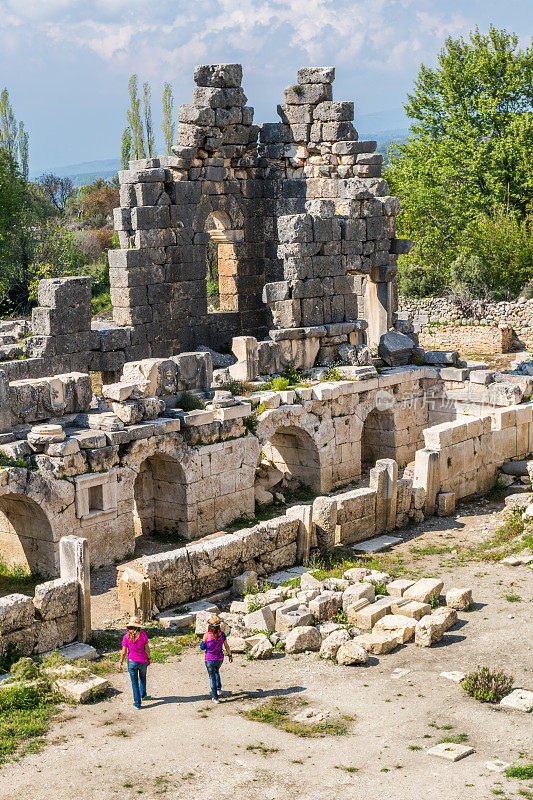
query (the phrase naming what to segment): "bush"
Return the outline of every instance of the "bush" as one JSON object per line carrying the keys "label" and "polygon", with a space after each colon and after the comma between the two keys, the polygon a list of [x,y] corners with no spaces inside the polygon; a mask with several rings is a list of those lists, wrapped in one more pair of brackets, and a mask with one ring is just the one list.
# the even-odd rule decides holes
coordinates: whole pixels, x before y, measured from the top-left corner
{"label": "bush", "polygon": [[514,680],[512,676],[509,676],[502,672],[493,672],[487,667],[480,667],[467,676],[462,685],[465,691],[469,696],[473,697],[481,702],[493,703],[497,703],[512,691]]}
{"label": "bush", "polygon": [[19,710],[23,710],[28,711],[39,707],[43,701],[43,697],[42,690],[36,686],[27,686],[20,684],[16,684],[11,687],[3,689],[0,693],[0,712]]}
{"label": "bush", "polygon": [[461,292],[466,291],[476,297],[483,297],[486,293],[487,289],[485,279],[485,271],[484,266],[479,256],[462,253],[450,266],[450,284]]}
{"label": "bush", "polygon": [[205,409],[206,404],[204,400],[196,395],[192,393],[186,392],[182,392],[181,397],[179,401],[179,407],[184,411],[188,411]]}
{"label": "bush", "polygon": [[11,675],[18,680],[25,680],[27,681],[36,679],[39,675],[39,670],[37,665],[30,657],[23,657],[11,666]]}
{"label": "bush", "polygon": [[0,648],[0,673],[5,673],[10,671],[12,666],[20,657],[20,653],[12,642],[11,642],[5,646]]}

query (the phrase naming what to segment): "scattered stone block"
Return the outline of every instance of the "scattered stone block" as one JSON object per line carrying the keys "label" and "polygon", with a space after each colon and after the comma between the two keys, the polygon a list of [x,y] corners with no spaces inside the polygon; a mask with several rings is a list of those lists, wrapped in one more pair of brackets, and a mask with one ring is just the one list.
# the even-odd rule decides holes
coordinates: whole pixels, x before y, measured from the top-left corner
{"label": "scattered stone block", "polygon": [[234,578],[232,588],[233,594],[237,596],[244,596],[257,585],[258,574],[253,570],[249,570]]}
{"label": "scattered stone block", "polygon": [[512,765],[508,762],[506,762],[499,759],[494,759],[486,762],[485,767],[490,771],[502,773],[509,767]]}
{"label": "scattered stone block", "polygon": [[96,649],[90,645],[80,642],[74,642],[59,648],[59,651],[66,660],[71,661],[82,660],[87,661],[91,661],[98,658],[98,653]]}
{"label": "scattered stone block", "polygon": [[301,576],[300,583],[300,587],[302,590],[313,589],[317,588],[320,589],[322,588],[322,583],[314,576],[309,572],[304,572]]}
{"label": "scattered stone block", "polygon": [[366,649],[362,646],[354,641],[347,641],[338,648],[336,655],[337,664],[342,665],[365,665],[368,661],[368,654]]}
{"label": "scattered stone block", "polygon": [[430,614],[431,610],[431,606],[426,603],[421,603],[415,600],[410,600],[403,597],[402,598],[392,603],[391,610],[393,614],[399,614],[407,616],[417,620],[420,620],[425,615]]}
{"label": "scattered stone block", "polygon": [[442,743],[430,748],[427,752],[428,755],[433,755],[449,761],[455,762],[475,752],[473,748],[466,745],[451,743]]}
{"label": "scattered stone block", "polygon": [[342,607],[342,594],[339,592],[325,592],[309,602],[309,610],[315,617],[317,621],[321,621],[330,620]]}
{"label": "scattered stone block", "polygon": [[195,625],[196,616],[191,612],[179,614],[172,611],[167,611],[159,614],[156,618],[161,627],[165,629],[169,628],[176,629],[189,627]]}
{"label": "scattered stone block", "polygon": [[343,593],[342,598],[342,606],[344,610],[353,605],[357,601],[361,599],[367,599],[369,602],[373,602],[375,598],[375,593],[374,586],[369,583],[354,583],[347,588]]}
{"label": "scattered stone block", "polygon": [[456,683],[461,683],[465,679],[466,675],[465,673],[458,671],[451,671],[449,672],[440,672],[440,676],[448,680],[450,680]]}
{"label": "scattered stone block", "polygon": [[65,697],[72,700],[77,703],[86,703],[89,699],[100,696],[106,692],[109,687],[109,682],[105,679],[99,676],[93,675],[81,675],[75,678],[60,678],[55,681],[55,686],[58,692]]}
{"label": "scattered stone block", "polygon": [[502,699],[499,704],[502,707],[522,711],[527,713],[533,711],[533,691],[522,689],[514,689],[511,693]]}
{"label": "scattered stone block", "polygon": [[244,653],[247,647],[247,643],[243,637],[235,635],[232,635],[227,638],[228,645],[232,653]]}
{"label": "scattered stone block", "polygon": [[250,651],[250,655],[253,659],[257,660],[261,660],[270,658],[274,652],[274,647],[268,639],[264,639],[259,642],[252,647]]}
{"label": "scattered stone block", "polygon": [[378,621],[380,619],[389,613],[393,601],[389,598],[384,598],[368,605],[359,610],[354,616],[355,623],[361,630],[370,631]]}
{"label": "scattered stone block", "polygon": [[442,516],[449,516],[453,514],[455,510],[455,492],[438,492],[436,499],[437,504],[436,509],[437,515]]}
{"label": "scattered stone block", "polygon": [[429,647],[433,644],[441,640],[445,631],[444,621],[431,615],[427,615],[417,622],[415,629],[415,644],[424,647]]}
{"label": "scattered stone block", "polygon": [[362,599],[354,601],[352,605],[349,606],[345,609],[349,624],[356,625],[356,618],[359,611],[369,605],[369,601],[365,598],[360,598]]}
{"label": "scattered stone block", "polygon": [[410,674],[411,670],[404,668],[395,668],[391,673],[390,677],[394,679],[399,679],[406,676],[408,674]]}
{"label": "scattered stone block", "polygon": [[379,631],[388,633],[397,637],[400,643],[404,643],[410,640],[415,633],[416,621],[409,617],[403,615],[387,614],[378,620],[374,628],[374,632]]}
{"label": "scattered stone block", "polygon": [[404,592],[403,598],[415,600],[421,603],[428,603],[431,597],[435,596],[439,597],[445,583],[439,579],[431,578],[425,578],[416,582]]}
{"label": "scattered stone block", "polygon": [[390,582],[387,586],[387,590],[389,595],[395,597],[402,597],[407,589],[414,585],[414,581],[407,579],[397,579]]}
{"label": "scattered stone block", "polygon": [[373,632],[354,637],[354,643],[363,647],[366,651],[375,655],[380,655],[389,653],[398,646],[399,642],[397,637],[388,633],[382,632]]}
{"label": "scattered stone block", "polygon": [[275,623],[275,630],[278,632],[285,631],[289,631],[298,626],[310,626],[313,620],[313,614],[305,608],[289,611],[285,611],[279,608],[276,612]]}
{"label": "scattered stone block", "polygon": [[451,608],[462,611],[468,610],[472,603],[472,589],[468,588],[463,589],[455,588],[446,592],[446,605]]}
{"label": "scattered stone block", "polygon": [[343,573],[343,578],[352,582],[363,582],[366,576],[370,575],[370,570],[366,568],[351,568]]}
{"label": "scattered stone block", "polygon": [[287,653],[298,653],[308,651],[319,651],[321,644],[321,637],[319,632],[315,627],[309,626],[297,627],[288,633],[285,642],[285,648]]}
{"label": "scattered stone block", "polygon": [[332,632],[325,638],[323,638],[319,654],[321,658],[332,659],[336,658],[339,648],[346,643],[350,641],[350,635],[346,629],[339,628],[339,629]]}
{"label": "scattered stone block", "polygon": [[359,552],[368,554],[383,551],[396,544],[403,542],[402,537],[383,535],[354,544],[351,548],[354,552]]}
{"label": "scattered stone block", "polygon": [[256,611],[247,614],[244,618],[244,626],[250,630],[260,630],[271,631],[275,630],[275,620],[271,609],[268,605]]}

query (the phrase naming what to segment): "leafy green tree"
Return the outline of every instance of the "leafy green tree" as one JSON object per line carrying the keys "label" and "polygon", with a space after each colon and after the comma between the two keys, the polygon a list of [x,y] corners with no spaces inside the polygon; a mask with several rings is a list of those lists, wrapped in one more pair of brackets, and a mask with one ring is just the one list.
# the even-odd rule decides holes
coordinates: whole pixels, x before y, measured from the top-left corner
{"label": "leafy green tree", "polygon": [[131,157],[132,145],[132,140],[130,126],[126,126],[123,131],[121,143],[121,166],[122,170],[127,170],[129,165],[129,161]]}
{"label": "leafy green tree", "polygon": [[163,98],[163,115],[162,128],[165,146],[167,155],[171,155],[172,151],[171,148],[174,143],[175,129],[175,123],[173,117],[173,110],[174,102],[172,88],[170,83],[166,82],[164,85]]}
{"label": "leafy green tree", "polygon": [[24,179],[27,180],[28,176],[29,138],[22,122],[17,123],[9,97],[8,91],[5,87],[0,94],[0,147],[2,147],[7,151],[8,155],[17,161]]}
{"label": "leafy green tree", "polygon": [[[470,34],[470,41],[447,39],[435,70],[422,66],[412,94],[408,95],[406,111],[412,121],[410,138],[391,151],[389,165],[386,171],[392,193],[400,195],[402,211],[398,221],[398,233],[413,239],[415,244],[409,255],[400,260],[400,288],[405,294],[428,294],[442,290],[449,282],[451,265],[461,253],[465,243],[465,232],[482,215],[491,219],[495,206],[523,221],[533,205],[533,118],[531,112],[533,97],[533,48],[519,49],[517,36],[491,27],[487,35],[482,35],[477,28]],[[497,283],[493,275],[490,283],[493,288]]]}
{"label": "leafy green tree", "polygon": [[131,153],[134,159],[141,159],[146,158],[146,144],[140,110],[140,100],[138,96],[138,76],[135,74],[131,76],[129,83],[130,107],[127,112],[127,119],[131,133],[132,148]]}
{"label": "leafy green tree", "polygon": [[155,144],[152,120],[151,103],[151,90],[149,85],[146,81],[143,85],[143,104],[145,128],[146,144],[146,148],[148,157],[153,157],[155,154]]}

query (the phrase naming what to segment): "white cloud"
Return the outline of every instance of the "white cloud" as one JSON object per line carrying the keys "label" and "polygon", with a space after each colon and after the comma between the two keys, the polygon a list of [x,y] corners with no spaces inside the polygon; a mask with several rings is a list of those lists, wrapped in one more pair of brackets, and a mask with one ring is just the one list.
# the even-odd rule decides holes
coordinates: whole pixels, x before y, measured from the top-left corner
{"label": "white cloud", "polygon": [[[467,23],[461,14],[437,12],[436,0],[424,0],[422,11],[420,0],[238,0],[151,0],[0,0],[0,16],[3,20],[0,42],[10,40],[12,51],[18,41],[33,41],[42,48],[47,40],[56,47],[93,53],[114,70],[125,73],[137,70],[148,78],[166,78],[202,61],[246,57],[247,63],[259,67],[266,61],[379,65],[380,70],[390,71],[403,67],[410,54],[435,53],[435,40],[464,29]],[[162,67],[169,75],[161,75]]]}

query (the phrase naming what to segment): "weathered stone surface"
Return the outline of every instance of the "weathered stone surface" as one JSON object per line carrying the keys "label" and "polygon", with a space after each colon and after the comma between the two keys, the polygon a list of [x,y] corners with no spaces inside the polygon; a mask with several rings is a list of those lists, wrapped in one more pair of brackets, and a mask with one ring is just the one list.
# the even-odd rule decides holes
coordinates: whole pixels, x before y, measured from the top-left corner
{"label": "weathered stone surface", "polygon": [[105,679],[99,676],[93,675],[81,675],[76,678],[61,678],[55,681],[55,687],[60,694],[69,699],[77,703],[85,703],[89,700],[105,693],[109,687],[109,682]]}
{"label": "weathered stone surface", "polygon": [[368,654],[367,649],[355,640],[354,640],[341,644],[336,654],[336,660],[339,665],[365,665],[368,661]]}
{"label": "weathered stone surface", "polygon": [[57,579],[43,584],[35,586],[34,604],[40,618],[43,619],[51,619],[78,612],[78,584],[75,580]]}
{"label": "weathered stone surface", "polygon": [[350,635],[346,629],[341,628],[332,632],[323,639],[320,649],[320,657],[330,659],[334,659],[337,655],[338,650],[342,645],[350,640]]}
{"label": "weathered stone surface", "polygon": [[252,570],[249,570],[234,578],[232,588],[234,595],[241,596],[245,595],[250,590],[257,585],[257,580],[258,578],[257,573]]}
{"label": "weathered stone surface", "polygon": [[250,652],[250,656],[254,659],[266,659],[271,657],[274,652],[274,648],[268,639],[260,641],[251,648]]}
{"label": "weathered stone surface", "polygon": [[287,653],[297,653],[304,652],[308,650],[313,651],[319,651],[321,644],[321,637],[319,631],[314,627],[308,625],[303,627],[297,627],[288,633],[285,642],[285,648]]}
{"label": "weathered stone surface", "polygon": [[427,750],[428,755],[433,755],[449,761],[455,762],[473,753],[474,749],[470,746],[453,743],[441,743]]}
{"label": "weathered stone surface", "polygon": [[403,598],[415,600],[421,603],[428,603],[433,596],[438,598],[444,586],[444,582],[439,579],[429,578],[425,578],[416,582],[403,593]]}
{"label": "weathered stone surface", "polygon": [[21,594],[12,594],[4,597],[0,598],[0,630],[2,634],[22,628],[28,627],[32,624],[34,617],[34,607],[32,598]]}
{"label": "weathered stone surface", "polygon": [[400,642],[397,636],[389,633],[379,631],[360,635],[356,637],[353,641],[356,645],[359,645],[368,652],[377,655],[390,653]]}
{"label": "weathered stone surface", "polygon": [[342,606],[344,610],[353,605],[357,600],[366,599],[370,602],[373,602],[375,598],[375,591],[374,586],[370,583],[362,582],[358,582],[351,585],[343,592],[342,599]]}
{"label": "weathered stone surface", "polygon": [[397,637],[400,643],[404,643],[410,640],[415,633],[416,621],[409,617],[403,615],[387,614],[378,620],[373,628],[374,632],[381,631],[385,632]]}
{"label": "weathered stone surface", "polygon": [[463,611],[469,609],[472,603],[472,589],[466,588],[463,589],[456,588],[446,591],[446,605],[454,609]]}
{"label": "weathered stone surface", "polygon": [[378,353],[385,363],[392,367],[405,365],[409,363],[414,347],[412,339],[405,335],[395,331],[391,331],[381,336],[378,347]]}
{"label": "weathered stone surface", "polygon": [[515,689],[500,701],[499,705],[505,708],[508,708],[525,712],[529,712],[533,711],[533,691],[522,689]]}
{"label": "weathered stone surface", "polygon": [[247,629],[252,630],[260,630],[271,631],[275,630],[275,621],[273,613],[269,606],[266,606],[258,610],[247,614],[244,618],[244,624]]}

